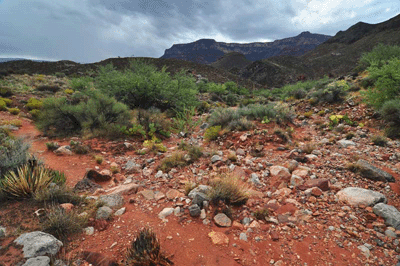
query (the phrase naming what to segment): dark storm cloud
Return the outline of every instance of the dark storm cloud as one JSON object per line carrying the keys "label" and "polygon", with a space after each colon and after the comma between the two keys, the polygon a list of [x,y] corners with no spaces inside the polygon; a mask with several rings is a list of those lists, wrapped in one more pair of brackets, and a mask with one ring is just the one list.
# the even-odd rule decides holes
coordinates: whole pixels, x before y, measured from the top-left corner
{"label": "dark storm cloud", "polygon": [[233,42],[244,42],[265,41],[295,36],[304,31],[334,35],[337,31],[346,29],[359,21],[370,23],[377,23],[388,19],[399,13],[398,0],[381,1],[377,0],[352,1],[348,0],[291,0],[283,1],[261,0],[218,0],[210,1],[190,0],[186,1],[142,0],[129,1],[115,0],[73,0],[65,1],[43,0],[0,0],[0,57],[10,56],[15,57],[26,56],[49,59],[66,59],[82,62],[98,61],[109,57],[124,56],[143,56],[158,57],[162,55],[165,49],[176,43],[192,42],[201,38],[213,38],[218,41]]}

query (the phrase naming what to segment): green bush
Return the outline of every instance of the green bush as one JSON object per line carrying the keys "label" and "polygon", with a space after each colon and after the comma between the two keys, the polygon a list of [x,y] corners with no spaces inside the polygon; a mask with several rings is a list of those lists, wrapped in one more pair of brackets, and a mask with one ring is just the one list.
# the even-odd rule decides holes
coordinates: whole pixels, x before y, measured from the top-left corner
{"label": "green bush", "polygon": [[35,98],[30,98],[27,103],[26,106],[29,110],[37,109],[41,109],[43,104],[43,102],[42,101]]}
{"label": "green bush", "polygon": [[70,203],[76,205],[78,205],[84,202],[84,198],[80,196],[75,192],[74,192],[63,184],[64,185],[51,185],[46,189],[41,190],[36,192],[33,196],[35,201],[45,203],[61,204],[66,203]]}
{"label": "green bush", "polygon": [[219,126],[214,126],[207,128],[204,134],[204,138],[207,142],[208,141],[216,140],[220,135],[221,129],[222,131],[221,126],[217,125]]}
{"label": "green bush", "polygon": [[11,114],[16,115],[18,115],[20,113],[20,109],[18,108],[9,108],[8,110]]}
{"label": "green bush", "polygon": [[100,68],[97,78],[95,80],[96,87],[109,96],[113,96],[118,100],[126,104],[131,108],[142,108],[146,109],[150,107],[156,107],[162,109],[170,109],[183,110],[184,107],[195,106],[197,103],[196,99],[197,89],[194,78],[189,77],[183,72],[179,72],[172,78],[164,67],[161,71],[157,71],[155,66],[146,64],[142,62],[136,61],[131,63],[132,70],[126,70],[123,72],[115,70],[113,66],[109,65]]}
{"label": "green bush", "polygon": [[380,68],[393,58],[400,58],[400,46],[393,46],[381,44],[378,44],[378,45],[374,47],[372,51],[363,54],[360,59],[360,64],[366,68],[371,66]]}
{"label": "green bush", "polygon": [[73,78],[70,79],[70,86],[73,90],[78,91],[85,91],[89,89],[93,88],[93,78],[86,76],[85,77]]}
{"label": "green bush", "polygon": [[6,130],[0,128],[0,179],[8,170],[14,170],[28,161],[29,157],[29,152],[28,154],[29,146],[26,142],[25,144],[22,139],[11,137]]}
{"label": "green bush", "polygon": [[3,97],[8,97],[12,96],[13,92],[12,94],[12,89],[8,87],[6,87],[0,86],[0,96]]}
{"label": "green bush", "polygon": [[1,98],[0,96],[0,100],[4,101],[6,105],[6,106],[10,106],[12,104],[12,100],[7,98]]}
{"label": "green bush", "polygon": [[28,112],[31,114],[33,120],[37,120],[38,119],[41,112],[41,111],[37,109],[34,109]]}
{"label": "green bush", "polygon": [[388,128],[387,126],[386,133],[387,137],[392,138],[399,138],[400,136],[400,99],[396,99],[385,102],[380,110],[380,113],[383,119],[388,123]]}
{"label": "green bush", "polygon": [[344,97],[347,93],[350,87],[349,86],[345,80],[341,80],[328,84],[325,88],[317,90],[314,92],[312,94],[313,99],[320,103],[334,103],[343,101]]}
{"label": "green bush", "polygon": [[103,94],[97,91],[91,91],[87,101],[83,94],[76,98],[70,98],[64,97],[58,98],[52,97],[44,100],[42,109],[37,122],[37,126],[47,135],[64,135],[88,133],[97,136],[118,136],[121,126],[127,126],[129,123],[130,115],[127,107],[123,104],[117,102],[114,98],[110,98]]}
{"label": "green bush", "polygon": [[[138,124],[137,129],[140,134],[144,133],[140,130],[142,129],[145,133],[150,139],[157,135],[160,137],[170,137],[170,133],[172,125],[164,113],[163,113],[158,109],[153,107],[146,110],[141,108],[136,114],[136,121]],[[133,130],[134,126],[132,129]]]}
{"label": "green bush", "polygon": [[373,106],[377,109],[380,109],[386,101],[392,100],[400,96],[400,58],[395,58],[388,61],[387,63],[380,67],[372,66],[368,69],[370,73],[370,78],[375,80],[375,88],[369,88],[365,94],[367,103]]}
{"label": "green bush", "polygon": [[2,111],[7,110],[6,103],[3,99],[0,99],[0,111]]}

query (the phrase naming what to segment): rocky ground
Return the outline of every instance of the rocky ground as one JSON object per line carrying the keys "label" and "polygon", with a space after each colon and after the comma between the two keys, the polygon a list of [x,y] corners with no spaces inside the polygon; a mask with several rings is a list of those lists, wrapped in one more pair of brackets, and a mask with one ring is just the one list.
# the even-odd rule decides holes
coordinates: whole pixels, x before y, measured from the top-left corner
{"label": "rocky ground", "polygon": [[[371,137],[379,133],[376,121],[371,118],[372,113],[363,105],[348,101],[345,105],[313,107],[304,101],[293,106],[298,115],[291,126],[289,142],[274,133],[277,125],[257,123],[257,129],[246,132],[231,132],[212,142],[204,142],[203,129],[197,128],[195,132],[186,136],[174,135],[162,143],[168,148],[166,153],[137,155],[136,150],[142,148],[142,143],[131,140],[111,141],[95,139],[86,140],[74,139],[91,146],[91,154],[83,155],[70,154],[58,155],[46,149],[47,138],[42,137],[29,119],[23,118],[22,127],[15,131],[16,136],[24,136],[32,145],[31,150],[51,168],[63,171],[67,174],[67,184],[73,187],[83,179],[89,169],[94,176],[111,176],[109,181],[97,182],[102,187],[87,195],[96,199],[101,198],[106,204],[98,210],[97,218],[83,233],[71,237],[63,246],[59,254],[60,258],[78,265],[113,265],[109,263],[96,264],[102,257],[122,263],[127,249],[135,234],[143,227],[151,227],[159,238],[162,249],[176,265],[397,265],[400,258],[400,198],[400,141],[389,141],[384,148],[371,143]],[[5,265],[13,265],[23,255],[17,248],[3,249],[22,234],[38,230],[35,206],[25,202],[8,201],[0,205],[0,224],[7,232],[0,240],[0,261]],[[251,197],[244,206],[231,208],[228,218],[219,208],[208,204],[206,193],[209,181],[222,174],[230,174],[241,178]],[[182,140],[198,145],[203,148],[204,156],[191,165],[164,173],[156,169],[160,161],[177,149]],[[334,129],[324,128],[320,125],[328,122],[331,114],[348,114],[351,119],[365,123],[364,127],[338,124]],[[189,181],[201,185],[186,196],[185,186]],[[269,210],[265,219],[256,219],[255,214],[262,210]],[[0,111],[0,119],[4,121],[13,119],[12,115]],[[96,164],[93,155],[101,155],[104,159],[103,164]],[[68,145],[71,139],[56,139],[60,145]],[[100,253],[85,257],[83,251]],[[119,173],[110,173],[111,168],[119,168]],[[236,153],[237,161],[232,161],[232,153]],[[309,111],[312,115],[301,115]],[[355,173],[349,169],[359,169]]]}

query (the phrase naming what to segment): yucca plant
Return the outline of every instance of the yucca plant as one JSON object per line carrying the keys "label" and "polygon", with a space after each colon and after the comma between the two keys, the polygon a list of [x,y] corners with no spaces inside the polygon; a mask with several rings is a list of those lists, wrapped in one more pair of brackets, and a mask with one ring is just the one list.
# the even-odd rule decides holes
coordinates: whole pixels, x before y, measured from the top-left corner
{"label": "yucca plant", "polygon": [[168,266],[173,265],[173,262],[168,259],[161,251],[160,244],[155,234],[151,229],[145,228],[140,231],[137,235],[135,241],[133,241],[130,248],[128,249],[126,259],[125,265],[128,266]]}
{"label": "yucca plant", "polygon": [[6,174],[0,184],[0,188],[8,197],[19,198],[28,198],[32,197],[35,192],[40,191],[47,188],[53,180],[54,175],[52,175],[49,169],[47,169],[43,166],[39,166],[33,167],[28,164],[25,164],[17,169],[16,171],[11,171]]}

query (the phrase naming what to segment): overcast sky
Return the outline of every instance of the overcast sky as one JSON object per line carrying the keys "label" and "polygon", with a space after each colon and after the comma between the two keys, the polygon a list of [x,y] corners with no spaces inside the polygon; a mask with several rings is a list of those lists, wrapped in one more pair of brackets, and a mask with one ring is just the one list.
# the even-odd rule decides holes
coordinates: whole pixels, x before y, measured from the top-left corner
{"label": "overcast sky", "polygon": [[70,60],[78,62],[95,62],[111,57],[126,57],[130,56],[161,57],[166,49],[177,43],[187,43],[203,38],[212,38],[218,41],[229,42],[242,42],[270,41],[295,36],[304,31],[323,34],[334,35],[340,30],[345,30],[359,21],[370,23],[377,23],[385,21],[399,14],[400,10],[399,0],[230,0],[214,0],[210,1],[188,0],[174,1],[166,0],[0,0],[0,57],[19,57],[54,60]]}

